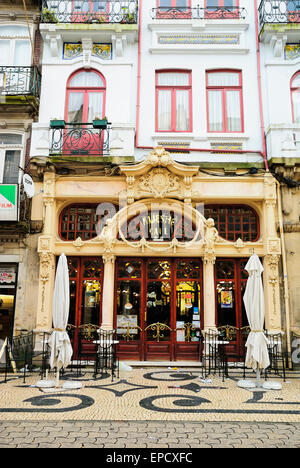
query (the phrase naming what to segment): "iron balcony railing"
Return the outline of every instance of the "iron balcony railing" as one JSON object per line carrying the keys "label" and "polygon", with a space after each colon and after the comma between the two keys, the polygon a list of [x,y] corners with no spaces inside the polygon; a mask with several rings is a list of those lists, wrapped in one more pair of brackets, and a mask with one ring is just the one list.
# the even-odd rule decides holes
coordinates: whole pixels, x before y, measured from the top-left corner
{"label": "iron balcony railing", "polygon": [[110,128],[111,128],[109,123],[106,129],[94,128],[93,123],[65,123],[65,125],[61,127],[50,128],[51,133],[50,140],[50,149],[49,154],[52,156],[72,156],[77,157],[102,156],[110,156],[110,143],[109,138]]}
{"label": "iron balcony railing", "polygon": [[138,0],[51,0],[42,0],[42,12],[41,19],[43,23],[94,23],[98,24],[105,23],[137,24],[138,10]]}
{"label": "iron balcony railing", "polygon": [[245,8],[233,7],[228,7],[210,6],[205,8],[198,6],[196,7],[164,7],[152,8],[151,13],[152,19],[168,19],[172,20],[176,19],[180,20],[189,19],[219,19],[223,20],[228,19],[245,19],[247,15],[247,12]]}
{"label": "iron balcony railing", "polygon": [[4,66],[0,66],[0,95],[5,96],[34,96],[38,98],[40,94],[40,89],[41,77],[40,73],[36,67],[26,67]]}
{"label": "iron balcony railing", "polygon": [[296,23],[300,23],[300,0],[262,0],[259,7],[259,19],[260,29],[262,29],[265,24]]}

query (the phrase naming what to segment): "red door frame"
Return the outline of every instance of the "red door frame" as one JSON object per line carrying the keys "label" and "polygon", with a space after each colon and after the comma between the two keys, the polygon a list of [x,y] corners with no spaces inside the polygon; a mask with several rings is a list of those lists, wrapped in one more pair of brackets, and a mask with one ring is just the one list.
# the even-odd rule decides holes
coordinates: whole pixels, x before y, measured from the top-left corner
{"label": "red door frame", "polygon": [[[168,258],[146,257],[142,258],[128,257],[119,257],[116,263],[115,284],[115,298],[117,297],[118,281],[127,281],[131,278],[122,278],[118,276],[118,261],[141,261],[141,278],[131,280],[140,282],[141,299],[140,306],[140,326],[143,331],[140,334],[140,340],[125,342],[121,342],[118,347],[119,354],[125,359],[147,360],[147,356],[151,358],[151,353],[148,351],[149,347],[163,347],[162,343],[170,347],[168,355],[165,353],[161,360],[185,360],[184,357],[188,360],[200,360],[199,342],[176,342],[176,287],[178,282],[195,281],[200,283],[200,316],[202,327],[204,322],[203,293],[203,266],[201,261],[197,258]],[[150,261],[166,261],[170,262],[171,268],[171,276],[170,280],[171,286],[170,327],[172,330],[170,333],[170,341],[163,341],[159,342],[147,340],[145,329],[148,324],[145,317],[147,304],[147,283],[161,280],[153,279],[148,280],[147,275],[147,268]],[[176,266],[178,261],[196,261],[199,260],[200,271],[200,275],[199,279],[185,278],[178,279],[176,276]],[[114,328],[117,328],[117,302],[115,299],[114,312]]]}
{"label": "red door frame", "polygon": [[[84,280],[100,280],[101,286],[101,296],[99,307],[99,327],[102,322],[102,306],[103,284],[103,280],[104,268],[102,260],[102,257],[96,257],[92,256],[84,257],[78,257],[68,256],[67,259],[71,258],[77,260],[77,275],[75,280],[75,277],[70,277],[70,281],[76,281],[76,293],[75,318],[75,323],[73,324],[76,328],[74,330],[73,351],[73,355],[76,359],[77,356],[78,348],[79,326],[83,324],[81,322],[82,314],[82,298],[83,288],[82,288]],[[101,278],[96,277],[92,278],[87,278],[83,276],[84,270],[84,261],[93,260],[101,260]]]}
{"label": "red door frame", "polygon": [[[249,260],[245,258],[220,258],[218,257],[216,261],[215,272],[215,295],[216,299],[215,310],[215,323],[218,328],[218,311],[217,282],[220,281],[226,282],[230,282],[234,283],[235,291],[235,306],[236,328],[242,328],[243,325],[242,320],[243,320],[242,313],[242,301],[243,301],[241,289],[242,284],[247,282],[247,279],[242,278],[242,271],[241,266],[242,262],[246,262]],[[217,277],[217,261],[232,262],[234,265],[234,278],[230,279],[222,278]],[[227,351],[231,354],[237,354],[243,340],[242,334],[238,332],[237,337],[237,341],[232,341],[231,344],[226,347]]]}

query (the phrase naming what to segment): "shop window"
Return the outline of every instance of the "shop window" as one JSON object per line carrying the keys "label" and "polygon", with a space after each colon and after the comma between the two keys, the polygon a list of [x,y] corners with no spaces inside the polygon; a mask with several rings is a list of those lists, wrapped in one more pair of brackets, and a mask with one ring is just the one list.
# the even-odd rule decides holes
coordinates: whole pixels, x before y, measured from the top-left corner
{"label": "shop window", "polygon": [[223,133],[244,132],[243,113],[242,84],[242,75],[240,71],[222,70],[216,70],[214,71],[208,71],[206,77],[208,118],[208,132],[221,132]]}
{"label": "shop window", "polygon": [[292,79],[291,84],[291,94],[292,104],[293,122],[296,123],[300,123],[300,72],[297,72]]}
{"label": "shop window", "polygon": [[0,26],[0,66],[31,66],[31,50],[30,41],[28,35],[28,31],[26,26]]}
{"label": "shop window", "polygon": [[172,132],[188,132],[192,131],[192,82],[191,73],[188,71],[180,71],[160,71],[156,73],[156,131],[161,132],[167,131]]}
{"label": "shop window", "polygon": [[22,135],[6,134],[0,134],[0,183],[5,184],[18,184],[19,182],[20,171],[19,167],[21,163],[22,139]]}
{"label": "shop window", "polygon": [[15,305],[16,294],[17,278],[17,265],[13,264],[0,264],[0,349],[1,347],[1,342],[7,337],[11,337],[13,332],[14,317]]}
{"label": "shop window", "polygon": [[205,219],[211,218],[214,219],[216,228],[221,237],[229,241],[236,242],[239,238],[246,242],[254,242],[258,240],[259,236],[259,220],[256,212],[252,208],[245,206],[227,206],[221,205],[222,206],[209,205],[205,207]]}

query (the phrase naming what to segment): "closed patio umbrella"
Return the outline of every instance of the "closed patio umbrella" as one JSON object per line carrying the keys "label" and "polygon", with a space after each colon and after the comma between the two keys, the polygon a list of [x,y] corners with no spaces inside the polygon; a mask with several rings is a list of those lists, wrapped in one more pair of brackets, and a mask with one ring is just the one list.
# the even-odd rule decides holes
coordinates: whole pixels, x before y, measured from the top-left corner
{"label": "closed patio umbrella", "polygon": [[265,310],[264,293],[261,275],[264,270],[258,256],[254,253],[250,258],[245,268],[249,275],[243,300],[245,305],[248,320],[251,330],[246,345],[247,349],[245,367],[252,368],[257,374],[257,380],[256,385],[260,387],[260,371],[269,367],[270,363],[268,351],[268,341],[264,333]]}
{"label": "closed patio umbrella", "polygon": [[71,359],[73,352],[68,333],[65,331],[68,323],[70,298],[69,291],[69,277],[67,259],[63,253],[59,259],[56,273],[53,297],[53,327],[54,329],[50,338],[49,344],[51,348],[50,363],[51,368],[57,367],[57,383],[59,378],[59,372],[61,368],[65,368],[71,363]]}

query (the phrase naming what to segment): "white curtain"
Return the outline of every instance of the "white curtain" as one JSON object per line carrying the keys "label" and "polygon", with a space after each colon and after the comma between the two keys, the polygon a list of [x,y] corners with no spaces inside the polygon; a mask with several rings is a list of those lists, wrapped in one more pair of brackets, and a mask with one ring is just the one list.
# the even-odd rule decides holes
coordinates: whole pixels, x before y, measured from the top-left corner
{"label": "white curtain", "polygon": [[104,117],[103,114],[103,94],[102,92],[96,93],[97,92],[93,92],[89,94],[88,115],[88,122],[90,123],[97,117],[101,118]]}
{"label": "white curtain", "polygon": [[227,72],[214,72],[212,73],[208,73],[208,86],[220,86],[224,87],[229,86],[239,86],[239,73]]}
{"label": "white curtain", "polygon": [[30,66],[31,64],[31,50],[30,41],[28,40],[16,40],[15,43],[14,65],[15,66]]}
{"label": "white curtain", "polygon": [[223,115],[222,96],[222,92],[213,90],[208,92],[209,119],[209,130],[215,132],[223,130]]}
{"label": "white curtain", "polygon": [[7,66],[10,64],[10,60],[9,56],[10,52],[10,41],[8,40],[0,40],[0,66]]}
{"label": "white curtain", "polygon": [[238,91],[231,90],[226,92],[226,97],[227,107],[226,105],[227,113],[227,123],[228,131],[233,132],[237,132],[242,131],[241,124],[240,92]]}
{"label": "white curtain", "polygon": [[294,117],[294,122],[296,123],[300,123],[300,92],[294,92],[293,95],[293,99]]}
{"label": "white curtain", "polygon": [[179,73],[175,72],[173,73],[159,73],[158,75],[157,84],[160,86],[188,86],[189,84],[189,76],[191,76],[187,73]]}
{"label": "white curtain", "polygon": [[104,87],[104,83],[101,77],[101,76],[96,73],[92,72],[81,72],[77,74],[76,74],[71,81],[70,86],[71,87]]}
{"label": "white curtain", "polygon": [[189,110],[189,91],[185,90],[177,90],[176,93],[176,130],[179,131],[188,131],[190,128],[190,124],[189,119],[190,121]]}
{"label": "white curtain", "polygon": [[71,122],[78,123],[82,123],[83,117],[83,110],[84,94],[79,92],[71,92],[69,95],[69,101],[68,118],[68,122],[71,123]]}
{"label": "white curtain", "polygon": [[164,130],[166,131],[171,130],[171,90],[159,90],[158,95],[158,130]]}

